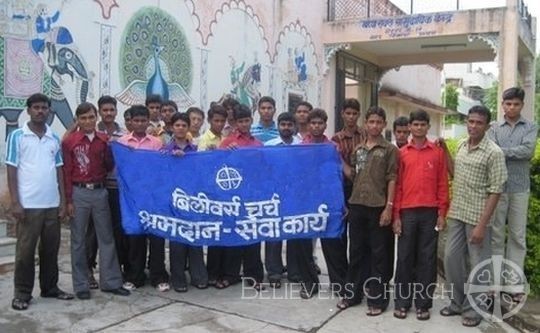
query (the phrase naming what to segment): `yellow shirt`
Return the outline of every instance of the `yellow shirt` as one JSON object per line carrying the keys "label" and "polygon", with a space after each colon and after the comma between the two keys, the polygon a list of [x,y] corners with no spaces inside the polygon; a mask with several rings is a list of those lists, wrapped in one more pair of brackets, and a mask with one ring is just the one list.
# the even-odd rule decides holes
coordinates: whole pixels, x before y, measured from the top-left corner
{"label": "yellow shirt", "polygon": [[218,147],[219,147],[220,144],[222,140],[222,136],[218,136],[213,133],[209,128],[202,136],[201,134],[198,144],[198,151],[210,150],[209,149],[209,147],[214,147],[214,149]]}

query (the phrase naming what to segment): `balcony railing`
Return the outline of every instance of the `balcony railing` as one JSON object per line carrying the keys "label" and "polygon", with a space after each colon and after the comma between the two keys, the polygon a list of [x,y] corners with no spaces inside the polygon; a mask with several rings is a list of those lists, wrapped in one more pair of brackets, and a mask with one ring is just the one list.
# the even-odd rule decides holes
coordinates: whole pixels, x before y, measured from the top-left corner
{"label": "balcony railing", "polygon": [[[398,1],[409,8],[401,8],[397,6],[390,0],[328,0],[328,13],[327,17],[328,21],[334,21],[369,18],[378,16],[383,17],[396,16],[432,12],[448,11],[472,9],[479,9],[474,1],[468,2],[457,0],[438,3],[431,0],[420,0]],[[524,20],[529,28],[532,29],[532,17],[528,9],[523,0],[518,0],[518,11],[522,20]],[[507,3],[503,0],[495,0],[490,7],[504,7]],[[532,2],[538,0],[528,0]]]}

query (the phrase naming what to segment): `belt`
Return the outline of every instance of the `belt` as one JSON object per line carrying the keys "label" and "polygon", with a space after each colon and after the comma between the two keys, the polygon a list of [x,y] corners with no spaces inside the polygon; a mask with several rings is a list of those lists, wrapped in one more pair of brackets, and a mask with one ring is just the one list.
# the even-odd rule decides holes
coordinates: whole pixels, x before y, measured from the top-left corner
{"label": "belt", "polygon": [[105,188],[104,183],[86,183],[74,182],[73,185],[77,187],[84,188],[92,190],[96,189]]}

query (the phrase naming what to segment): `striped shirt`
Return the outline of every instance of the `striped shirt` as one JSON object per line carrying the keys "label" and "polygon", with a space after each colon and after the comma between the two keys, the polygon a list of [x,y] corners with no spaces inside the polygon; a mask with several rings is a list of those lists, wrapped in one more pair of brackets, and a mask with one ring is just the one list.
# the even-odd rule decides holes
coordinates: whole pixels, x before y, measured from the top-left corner
{"label": "striped shirt", "polygon": [[537,137],[538,129],[536,124],[521,117],[513,127],[505,120],[501,122],[493,122],[488,133],[489,138],[495,142],[503,151],[506,161],[506,165],[508,172],[508,179],[503,192],[514,193],[528,192],[530,189],[530,169],[531,165],[530,161],[534,155]]}
{"label": "striped shirt", "polygon": [[339,148],[340,154],[344,162],[353,167],[351,160],[351,155],[357,146],[365,141],[367,137],[365,130],[361,128],[357,128],[353,135],[350,134],[343,129],[334,135],[331,140],[335,142]]}
{"label": "striped shirt", "polygon": [[507,172],[504,160],[504,155],[502,151],[495,143],[485,136],[477,146],[470,149],[468,143],[468,138],[459,143],[455,159],[454,178],[452,186],[453,192],[448,218],[456,219],[466,223],[477,225],[484,208],[488,195],[494,193],[502,193],[504,183],[507,178]]}
{"label": "striped shirt", "polygon": [[268,127],[264,126],[260,123],[256,125],[252,125],[251,130],[251,135],[252,135],[257,139],[263,143],[264,143],[272,139],[279,137],[279,132],[274,121],[272,124]]}

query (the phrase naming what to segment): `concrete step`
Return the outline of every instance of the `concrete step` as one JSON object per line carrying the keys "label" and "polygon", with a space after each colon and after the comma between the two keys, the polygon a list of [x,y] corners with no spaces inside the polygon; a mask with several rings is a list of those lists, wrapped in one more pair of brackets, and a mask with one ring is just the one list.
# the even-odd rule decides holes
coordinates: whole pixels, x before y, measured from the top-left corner
{"label": "concrete step", "polygon": [[7,236],[7,227],[8,221],[6,220],[0,220],[0,237],[3,237]]}
{"label": "concrete step", "polygon": [[15,254],[15,252],[16,238],[8,237],[0,237],[0,257],[11,256]]}
{"label": "concrete step", "polygon": [[15,255],[10,255],[12,256],[8,256],[0,257],[0,274],[4,274],[6,273],[14,270],[15,259]]}

